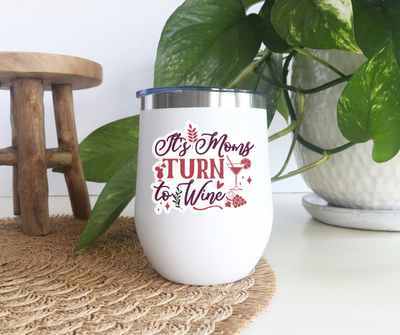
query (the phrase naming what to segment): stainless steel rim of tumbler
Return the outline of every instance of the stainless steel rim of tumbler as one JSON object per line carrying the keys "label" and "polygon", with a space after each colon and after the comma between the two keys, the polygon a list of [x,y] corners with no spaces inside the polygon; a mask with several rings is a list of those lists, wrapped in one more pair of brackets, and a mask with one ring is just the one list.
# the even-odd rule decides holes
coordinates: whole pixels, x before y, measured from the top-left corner
{"label": "stainless steel rim of tumbler", "polygon": [[143,96],[141,98],[141,111],[145,110],[171,108],[194,108],[198,107],[241,108],[266,108],[266,97],[260,94],[249,92],[230,92],[200,91],[182,91],[178,92],[159,93]]}

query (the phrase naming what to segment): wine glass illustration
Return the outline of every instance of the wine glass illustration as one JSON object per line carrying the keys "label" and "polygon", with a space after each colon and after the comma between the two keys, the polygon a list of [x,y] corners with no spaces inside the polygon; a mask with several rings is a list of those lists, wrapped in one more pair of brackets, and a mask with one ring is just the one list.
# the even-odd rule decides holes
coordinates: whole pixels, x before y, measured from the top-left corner
{"label": "wine glass illustration", "polygon": [[237,190],[235,191],[243,190],[237,186],[237,178],[242,169],[246,169],[250,168],[251,164],[251,161],[247,158],[242,159],[240,163],[232,163],[228,156],[227,157],[228,161],[229,159],[229,163],[227,165],[234,174],[235,176],[235,187],[230,190]]}

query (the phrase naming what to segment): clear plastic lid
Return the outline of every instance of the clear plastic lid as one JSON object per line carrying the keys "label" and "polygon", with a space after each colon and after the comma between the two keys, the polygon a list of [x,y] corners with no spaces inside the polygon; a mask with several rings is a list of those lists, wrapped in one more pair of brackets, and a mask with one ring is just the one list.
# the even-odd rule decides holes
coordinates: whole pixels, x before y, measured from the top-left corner
{"label": "clear plastic lid", "polygon": [[136,94],[137,98],[140,98],[144,96],[157,94],[164,93],[185,92],[192,91],[215,92],[227,92],[240,93],[255,94],[265,96],[265,94],[256,91],[244,90],[224,88],[209,87],[201,86],[171,86],[169,87],[164,87],[150,88],[138,91]]}

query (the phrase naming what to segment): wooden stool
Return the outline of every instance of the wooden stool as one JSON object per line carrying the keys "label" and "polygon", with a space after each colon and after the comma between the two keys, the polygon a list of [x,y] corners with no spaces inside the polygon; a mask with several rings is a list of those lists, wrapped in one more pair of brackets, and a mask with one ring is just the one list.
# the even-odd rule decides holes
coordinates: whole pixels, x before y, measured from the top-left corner
{"label": "wooden stool", "polygon": [[[21,215],[23,233],[31,235],[44,235],[50,232],[48,205],[48,192],[47,169],[57,167],[63,168],[72,208],[75,217],[83,220],[89,218],[91,210],[89,198],[78,147],[73,105],[72,90],[83,89],[100,85],[102,81],[102,66],[96,63],[82,58],[60,55],[37,53],[13,52],[0,52],[0,75],[1,89],[9,89],[11,94],[11,109],[12,147],[0,149],[0,165],[13,165],[13,191],[14,211],[15,215]],[[52,90],[59,147],[54,149],[46,149],[45,141],[43,90]]]}

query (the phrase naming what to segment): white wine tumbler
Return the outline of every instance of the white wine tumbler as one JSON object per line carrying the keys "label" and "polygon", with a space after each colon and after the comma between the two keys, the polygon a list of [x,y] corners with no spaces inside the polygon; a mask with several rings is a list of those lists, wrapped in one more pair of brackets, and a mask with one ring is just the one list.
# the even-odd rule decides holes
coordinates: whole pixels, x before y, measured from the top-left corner
{"label": "white wine tumbler", "polygon": [[154,88],[140,91],[136,93],[141,100],[139,151],[135,208],[136,227],[140,242],[149,260],[159,274],[169,280],[179,283],[193,285],[213,285],[237,281],[248,275],[258,262],[268,242],[272,224],[272,206],[268,152],[268,143],[265,96],[257,92],[215,88],[189,86]]}

